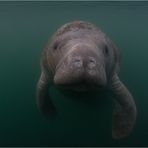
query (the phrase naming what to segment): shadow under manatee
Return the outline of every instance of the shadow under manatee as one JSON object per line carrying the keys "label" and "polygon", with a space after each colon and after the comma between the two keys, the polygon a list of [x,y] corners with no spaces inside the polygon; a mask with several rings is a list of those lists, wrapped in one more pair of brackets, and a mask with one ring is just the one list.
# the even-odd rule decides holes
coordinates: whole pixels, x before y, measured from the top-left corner
{"label": "shadow under manatee", "polygon": [[96,105],[103,104],[107,101],[105,100],[110,98],[107,96],[111,96],[111,92],[108,90],[104,88],[97,89],[91,90],[92,89],[85,91],[77,91],[69,89],[66,89],[58,87],[55,86],[55,90],[56,89],[67,98],[81,103],[88,104]]}
{"label": "shadow under manatee", "polygon": [[[111,136],[111,121],[112,107],[111,109],[112,104],[112,100],[109,91],[105,89],[92,90],[86,91],[74,91],[66,89],[58,88],[54,85],[54,91],[56,88],[56,93],[54,101],[55,106],[57,107],[58,112],[58,121],[62,127],[63,129],[67,130],[68,134],[68,130],[75,134],[74,135],[70,137],[68,136],[69,141],[71,141],[71,143],[78,143],[77,147],[80,143],[84,146],[92,140],[90,140],[91,138],[94,143],[96,143],[96,139],[101,140],[102,144],[105,143],[105,138],[110,138]],[[75,137],[75,141],[73,141],[73,137]],[[78,140],[82,137],[84,137],[80,140]]]}

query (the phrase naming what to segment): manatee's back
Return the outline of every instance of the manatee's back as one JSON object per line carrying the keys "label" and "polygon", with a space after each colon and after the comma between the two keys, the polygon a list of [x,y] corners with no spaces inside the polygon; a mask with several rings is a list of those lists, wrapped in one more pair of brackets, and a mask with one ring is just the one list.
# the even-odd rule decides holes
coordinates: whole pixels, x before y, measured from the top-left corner
{"label": "manatee's back", "polygon": [[[84,40],[88,39],[93,40],[97,43],[98,43],[98,40],[102,40],[104,38],[104,34],[99,28],[92,24],[88,22],[80,21],[73,21],[75,22],[71,22],[64,25],[57,30],[54,34],[51,40],[52,41],[52,45],[54,45],[51,47],[55,47],[55,44],[56,46],[60,42],[64,44],[64,41],[72,40],[76,39],[80,39]],[[60,48],[60,45],[59,46]]]}

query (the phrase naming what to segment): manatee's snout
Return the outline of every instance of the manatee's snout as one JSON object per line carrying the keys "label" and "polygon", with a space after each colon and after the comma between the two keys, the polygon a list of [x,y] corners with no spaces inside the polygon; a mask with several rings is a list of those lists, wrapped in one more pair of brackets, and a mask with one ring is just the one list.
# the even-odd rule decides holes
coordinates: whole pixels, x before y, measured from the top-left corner
{"label": "manatee's snout", "polygon": [[63,86],[70,85],[84,85],[88,87],[93,86],[97,87],[98,86],[104,86],[106,83],[106,76],[105,69],[104,60],[101,53],[99,54],[96,49],[92,50],[91,47],[81,44],[83,45],[78,45],[74,47],[70,50],[69,51],[65,57],[61,60],[57,66],[56,71],[54,78],[54,83],[57,85],[65,85]]}

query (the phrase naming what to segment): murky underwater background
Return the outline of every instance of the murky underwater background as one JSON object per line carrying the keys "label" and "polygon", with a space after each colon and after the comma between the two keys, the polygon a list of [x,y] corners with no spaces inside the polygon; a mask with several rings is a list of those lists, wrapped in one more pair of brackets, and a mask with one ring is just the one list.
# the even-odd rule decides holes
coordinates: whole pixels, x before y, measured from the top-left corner
{"label": "murky underwater background", "polygon": [[[0,2],[0,146],[148,146],[148,60],[148,2]],[[40,68],[39,61],[42,50],[48,39],[56,29],[65,23],[74,20],[82,20],[89,21],[97,25],[116,43],[120,50],[122,55],[122,60],[120,73],[120,77],[132,93],[136,102],[138,111],[138,116],[135,128],[129,137],[123,140],[116,141],[111,138],[111,128],[112,98],[109,93],[105,93],[94,95],[87,93],[81,96],[65,94],[53,87],[50,89],[51,95],[59,114],[55,120],[48,120],[39,113],[36,104],[36,85],[40,72]]]}

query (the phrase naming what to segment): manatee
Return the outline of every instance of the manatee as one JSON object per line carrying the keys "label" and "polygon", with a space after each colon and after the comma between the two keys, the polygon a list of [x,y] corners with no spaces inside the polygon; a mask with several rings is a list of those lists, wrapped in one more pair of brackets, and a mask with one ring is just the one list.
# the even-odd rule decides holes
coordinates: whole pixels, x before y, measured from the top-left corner
{"label": "manatee", "polygon": [[120,139],[128,136],[131,132],[134,126],[136,119],[137,112],[135,103],[133,98],[130,92],[120,79],[118,75],[119,74],[120,56],[119,51],[117,47],[106,34],[102,32],[100,28],[89,22],[81,21],[74,21],[65,24],[57,30],[49,40],[42,53],[41,60],[41,74],[37,84],[37,104],[40,111],[46,116],[51,117],[56,114],[56,110],[51,97],[49,93],[49,88],[53,85],[58,86],[67,90],[74,90],[77,94],[79,90],[80,91],[85,91],[97,89],[105,88],[111,91],[113,96],[113,101],[112,126],[112,137],[115,139]]}

